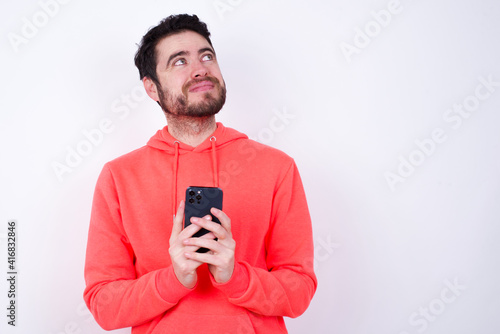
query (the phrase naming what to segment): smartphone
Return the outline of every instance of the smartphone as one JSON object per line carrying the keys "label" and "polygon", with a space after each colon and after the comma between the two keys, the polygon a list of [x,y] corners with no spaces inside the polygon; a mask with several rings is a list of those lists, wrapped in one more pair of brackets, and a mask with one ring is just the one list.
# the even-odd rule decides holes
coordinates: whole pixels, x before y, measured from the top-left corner
{"label": "smartphone", "polygon": [[[191,225],[190,221],[191,217],[197,217],[201,218],[207,215],[211,216],[212,221],[221,224],[217,218],[211,214],[210,209],[213,207],[222,210],[223,193],[221,189],[217,187],[203,187],[191,186],[186,189],[184,220],[184,227]],[[192,236],[195,237],[201,237],[210,231],[203,228]],[[206,248],[201,248],[196,251],[203,254],[209,250]]]}

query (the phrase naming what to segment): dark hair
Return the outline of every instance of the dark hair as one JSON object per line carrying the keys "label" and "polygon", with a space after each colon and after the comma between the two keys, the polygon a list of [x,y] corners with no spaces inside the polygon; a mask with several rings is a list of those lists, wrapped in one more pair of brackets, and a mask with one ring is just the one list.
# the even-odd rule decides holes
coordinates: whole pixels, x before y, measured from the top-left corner
{"label": "dark hair", "polygon": [[210,38],[210,33],[205,23],[199,20],[199,18],[195,15],[179,14],[177,15],[171,15],[164,19],[156,26],[150,29],[143,37],[137,51],[134,59],[136,67],[138,68],[141,80],[145,77],[149,78],[159,86],[159,81],[156,73],[157,57],[156,46],[160,40],[170,35],[182,32],[188,30],[194,31],[204,37],[213,48]]}

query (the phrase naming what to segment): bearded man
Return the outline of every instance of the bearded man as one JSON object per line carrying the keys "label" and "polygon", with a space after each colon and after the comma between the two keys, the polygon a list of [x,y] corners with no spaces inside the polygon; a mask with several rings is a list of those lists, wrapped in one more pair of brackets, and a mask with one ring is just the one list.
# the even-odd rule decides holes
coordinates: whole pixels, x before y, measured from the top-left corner
{"label": "bearded man", "polygon": [[[84,300],[101,327],[108,330],[132,326],[133,334],[146,333],[287,333],[283,317],[297,317],[306,310],[316,290],[317,282],[313,267],[312,227],[304,191],[295,162],[283,152],[251,140],[247,136],[216,121],[214,116],[224,107],[226,88],[206,24],[195,15],[182,14],[167,17],[144,36],[134,59],[147,94],[160,105],[167,119],[167,125],[158,131],[145,146],[106,163],[98,179],[94,195],[86,255]],[[189,226],[184,223],[185,206],[184,195],[188,186],[216,187],[222,189],[224,196],[223,210],[211,207],[210,215],[191,218]],[[203,228],[209,232],[199,238],[193,236]],[[208,252],[198,252],[202,247]],[[221,222],[216,223],[211,215]]]}

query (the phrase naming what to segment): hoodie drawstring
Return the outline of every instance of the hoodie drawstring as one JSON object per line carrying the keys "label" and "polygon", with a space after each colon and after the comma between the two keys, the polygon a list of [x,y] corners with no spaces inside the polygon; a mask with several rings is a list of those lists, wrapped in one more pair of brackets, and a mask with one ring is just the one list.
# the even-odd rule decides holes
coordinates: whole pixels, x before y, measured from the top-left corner
{"label": "hoodie drawstring", "polygon": [[[178,175],[179,153],[179,146],[180,142],[175,140],[174,145],[175,151],[174,156],[173,169],[172,198],[173,196],[172,209],[173,217],[175,218],[176,211],[177,207],[177,181]],[[210,137],[211,147],[211,151],[213,174],[213,187],[219,187],[218,168],[216,150],[216,139],[215,135]]]}
{"label": "hoodie drawstring", "polygon": [[213,179],[214,187],[218,187],[219,186],[218,173],[217,159],[216,152],[216,145],[215,147],[216,138],[215,136],[211,136],[210,139],[212,145],[212,149],[211,153],[212,157],[213,173]]}
{"label": "hoodie drawstring", "polygon": [[173,216],[175,219],[177,200],[177,180],[178,172],[179,152],[179,141],[175,141],[174,144],[175,150],[173,168],[173,187],[172,192],[173,196],[172,209]]}

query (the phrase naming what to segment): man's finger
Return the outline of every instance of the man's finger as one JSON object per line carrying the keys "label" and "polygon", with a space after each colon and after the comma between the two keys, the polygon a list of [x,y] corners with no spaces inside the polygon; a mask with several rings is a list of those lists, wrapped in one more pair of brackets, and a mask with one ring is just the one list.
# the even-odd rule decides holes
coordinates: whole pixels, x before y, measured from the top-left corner
{"label": "man's finger", "polygon": [[212,208],[211,211],[211,212],[214,216],[218,218],[221,223],[222,226],[227,232],[231,233],[231,221],[230,219],[223,211],[216,208]]}
{"label": "man's finger", "polygon": [[185,204],[184,200],[181,200],[176,213],[173,218],[173,224],[172,228],[171,239],[175,238],[179,235],[183,228],[184,212],[184,208]]}
{"label": "man's finger", "polygon": [[210,220],[203,219],[201,218],[194,217],[190,219],[194,226],[195,225],[205,229],[213,233],[214,236],[220,239],[225,237],[224,233],[228,233],[227,232],[221,225]]}

